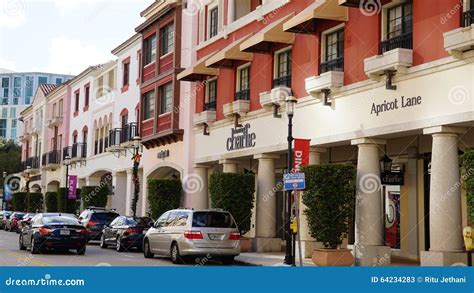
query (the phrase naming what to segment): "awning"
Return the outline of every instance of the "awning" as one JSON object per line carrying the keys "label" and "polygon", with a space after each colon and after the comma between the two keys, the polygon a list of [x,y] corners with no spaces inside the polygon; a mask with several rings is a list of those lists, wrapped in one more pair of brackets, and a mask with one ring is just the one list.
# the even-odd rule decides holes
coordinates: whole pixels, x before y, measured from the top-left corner
{"label": "awning", "polygon": [[339,6],[338,1],[330,0],[315,0],[315,2],[302,11],[283,25],[283,30],[287,32],[302,33],[312,33],[316,31],[317,21],[323,19],[341,21],[348,21],[348,8],[343,6]]}
{"label": "awning", "polygon": [[248,36],[242,38],[237,41],[233,42],[225,48],[221,50],[214,55],[205,62],[205,65],[209,67],[220,68],[225,67],[223,68],[228,68],[233,67],[234,61],[251,61],[253,57],[253,53],[244,52],[240,51],[240,47],[241,43],[248,39]]}
{"label": "awning", "polygon": [[206,56],[197,61],[194,66],[191,67],[186,69],[179,74],[177,75],[177,79],[183,81],[200,81],[205,80],[207,76],[213,76],[218,75],[218,69],[206,67],[205,62],[215,54],[210,54]]}
{"label": "awning", "polygon": [[245,41],[240,45],[240,50],[247,52],[265,53],[271,51],[274,44],[293,44],[295,37],[293,33],[283,31],[283,23],[295,15],[291,14],[287,16],[270,24],[264,28],[256,34]]}

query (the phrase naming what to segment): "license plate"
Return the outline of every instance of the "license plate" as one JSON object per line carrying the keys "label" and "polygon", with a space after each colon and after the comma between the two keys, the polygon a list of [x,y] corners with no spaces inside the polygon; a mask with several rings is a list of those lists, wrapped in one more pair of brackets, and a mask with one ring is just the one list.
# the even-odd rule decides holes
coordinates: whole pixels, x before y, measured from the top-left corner
{"label": "license plate", "polygon": [[223,238],[223,234],[209,234],[209,238],[212,240],[222,240]]}
{"label": "license plate", "polygon": [[60,235],[70,235],[70,230],[60,230]]}

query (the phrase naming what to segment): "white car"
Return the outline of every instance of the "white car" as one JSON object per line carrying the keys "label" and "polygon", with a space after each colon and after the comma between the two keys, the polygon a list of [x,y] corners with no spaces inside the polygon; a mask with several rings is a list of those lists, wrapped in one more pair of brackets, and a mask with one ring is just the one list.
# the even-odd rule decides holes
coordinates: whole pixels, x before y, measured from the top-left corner
{"label": "white car", "polygon": [[154,224],[154,226],[147,231],[143,241],[143,250],[145,258],[152,258],[156,254],[171,257],[172,262],[176,264],[184,263],[186,258],[202,256],[222,259],[223,264],[230,264],[234,262],[234,257],[240,254],[240,232],[234,219],[230,213],[218,209],[204,210],[175,209],[165,212]]}

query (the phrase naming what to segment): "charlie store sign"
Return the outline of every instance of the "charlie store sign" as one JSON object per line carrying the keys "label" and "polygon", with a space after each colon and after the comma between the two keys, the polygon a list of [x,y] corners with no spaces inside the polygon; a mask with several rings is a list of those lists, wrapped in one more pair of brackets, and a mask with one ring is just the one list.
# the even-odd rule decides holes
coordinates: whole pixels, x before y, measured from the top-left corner
{"label": "charlie store sign", "polygon": [[256,143],[256,133],[250,132],[251,124],[245,124],[244,126],[231,129],[231,136],[227,139],[226,143],[226,147],[227,151],[231,151],[243,149],[248,148],[255,147]]}
{"label": "charlie store sign", "polygon": [[423,97],[419,96],[408,98],[407,98],[403,96],[400,98],[396,98],[392,101],[388,101],[384,100],[384,102],[379,104],[373,103],[372,105],[370,114],[373,115],[379,116],[380,113],[397,110],[399,109],[412,107],[421,105],[422,103],[422,98]]}

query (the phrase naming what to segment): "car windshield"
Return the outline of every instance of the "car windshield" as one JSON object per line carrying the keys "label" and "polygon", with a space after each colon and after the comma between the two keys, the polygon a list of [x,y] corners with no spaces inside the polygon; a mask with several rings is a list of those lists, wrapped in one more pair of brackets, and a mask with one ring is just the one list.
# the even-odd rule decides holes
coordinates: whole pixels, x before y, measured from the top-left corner
{"label": "car windshield", "polygon": [[63,224],[74,225],[78,225],[80,224],[77,219],[71,218],[72,217],[60,216],[50,216],[48,217],[44,217],[42,220],[43,224],[48,225]]}
{"label": "car windshield", "polygon": [[43,217],[52,217],[59,216],[66,217],[74,219],[78,219],[77,218],[75,215],[71,214],[61,213],[62,214],[56,213],[46,213],[41,215],[43,215]]}
{"label": "car windshield", "polygon": [[22,219],[25,215],[25,213],[15,213],[15,218],[20,219]]}
{"label": "car windshield", "polygon": [[202,227],[223,228],[237,228],[230,214],[226,212],[218,212],[210,211],[208,212],[195,212],[193,216],[193,227]]}
{"label": "car windshield", "polygon": [[148,226],[150,222],[153,222],[151,218],[145,217],[134,218],[132,217],[128,217],[125,219],[126,225],[135,226]]}
{"label": "car windshield", "polygon": [[110,222],[116,218],[119,215],[115,213],[103,212],[99,212],[97,213],[93,213],[91,217],[91,221],[104,222]]}

